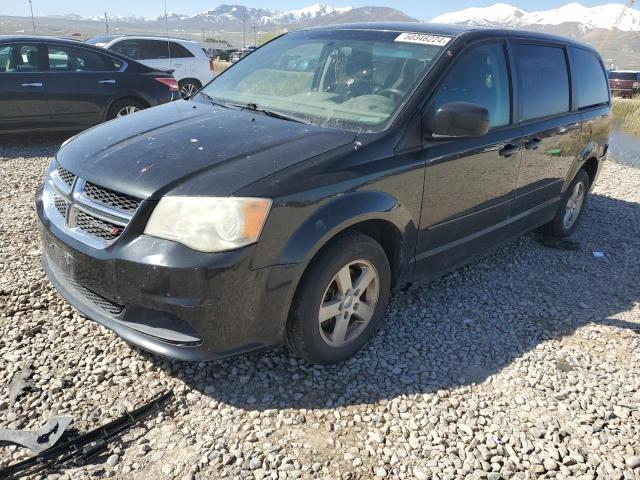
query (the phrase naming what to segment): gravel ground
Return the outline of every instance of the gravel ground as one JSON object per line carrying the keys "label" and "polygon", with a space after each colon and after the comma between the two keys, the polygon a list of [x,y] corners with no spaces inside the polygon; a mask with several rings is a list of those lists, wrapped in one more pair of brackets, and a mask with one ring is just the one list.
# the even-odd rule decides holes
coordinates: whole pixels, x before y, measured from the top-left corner
{"label": "gravel ground", "polygon": [[[33,193],[60,138],[38,142],[31,140],[0,146],[0,240],[0,427],[36,429],[53,415],[74,414],[76,430],[88,430],[149,399],[153,394],[172,387],[178,396],[172,407],[132,431],[93,465],[64,471],[48,478],[108,477],[145,479],[168,478],[324,478],[328,479],[427,478],[583,478],[640,479],[640,171],[608,162],[570,249],[548,248],[531,235],[504,246],[475,263],[426,286],[393,295],[386,326],[356,358],[335,367],[314,367],[290,357],[284,350],[209,364],[192,364],[168,361],[133,349],[108,330],[80,316],[52,289],[41,269]],[[13,405],[6,389],[15,372],[32,364],[36,387]],[[0,466],[29,456],[23,448],[1,447]]]}

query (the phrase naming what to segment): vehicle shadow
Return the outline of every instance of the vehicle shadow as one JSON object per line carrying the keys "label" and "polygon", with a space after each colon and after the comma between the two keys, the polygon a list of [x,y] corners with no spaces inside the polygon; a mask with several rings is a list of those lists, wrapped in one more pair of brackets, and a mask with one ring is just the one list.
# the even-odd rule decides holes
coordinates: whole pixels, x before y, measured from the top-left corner
{"label": "vehicle shadow", "polygon": [[[394,294],[388,310],[386,325],[355,358],[335,366],[315,366],[289,356],[284,349],[211,363],[172,362],[147,354],[160,367],[167,369],[193,389],[217,401],[244,409],[302,408],[311,409],[354,404],[370,404],[399,396],[426,393],[485,381],[540,344],[572,334],[578,328],[593,323],[639,332],[640,324],[616,319],[615,315],[630,309],[640,301],[640,263],[636,260],[640,246],[640,204],[592,194],[590,204],[569,248],[549,248],[534,233],[505,245],[478,261],[427,285]],[[603,251],[604,257],[594,256],[593,251]]]}

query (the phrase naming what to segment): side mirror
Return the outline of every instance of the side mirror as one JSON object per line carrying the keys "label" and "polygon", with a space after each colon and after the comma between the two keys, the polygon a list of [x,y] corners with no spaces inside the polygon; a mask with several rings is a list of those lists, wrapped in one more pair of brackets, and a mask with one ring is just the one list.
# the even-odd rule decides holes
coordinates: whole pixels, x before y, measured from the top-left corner
{"label": "side mirror", "polygon": [[436,139],[445,139],[479,137],[485,135],[489,130],[490,126],[488,110],[480,105],[468,102],[450,102],[443,105],[434,112],[430,109],[425,116],[423,122],[425,133]]}

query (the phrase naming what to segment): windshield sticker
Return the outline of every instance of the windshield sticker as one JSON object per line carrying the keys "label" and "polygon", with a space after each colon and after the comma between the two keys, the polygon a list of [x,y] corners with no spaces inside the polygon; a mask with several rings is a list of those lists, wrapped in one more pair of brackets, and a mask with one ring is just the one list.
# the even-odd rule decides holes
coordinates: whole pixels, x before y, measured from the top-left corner
{"label": "windshield sticker", "polygon": [[399,35],[395,40],[397,42],[411,43],[418,44],[438,46],[444,46],[452,39],[448,37],[437,35],[407,32]]}

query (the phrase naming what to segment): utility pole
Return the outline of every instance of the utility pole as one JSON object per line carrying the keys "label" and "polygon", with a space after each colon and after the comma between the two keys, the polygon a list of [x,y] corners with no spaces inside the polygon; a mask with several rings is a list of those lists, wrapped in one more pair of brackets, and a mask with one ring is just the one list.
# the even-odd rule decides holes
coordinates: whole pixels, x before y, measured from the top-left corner
{"label": "utility pole", "polygon": [[107,13],[105,10],[104,14],[105,22],[106,31],[106,35],[110,34],[109,33],[109,27],[108,22]]}
{"label": "utility pole", "polygon": [[202,28],[202,40],[205,41],[205,28]]}
{"label": "utility pole", "polygon": [[31,13],[32,24],[34,35],[36,32],[36,30],[34,16],[33,11],[32,0],[29,0],[30,9]]}
{"label": "utility pole", "polygon": [[254,36],[254,44],[253,46],[257,47],[257,28],[255,24],[255,22],[252,27]]}
{"label": "utility pole", "polygon": [[243,12],[243,48],[246,48],[247,45],[246,40],[246,12],[247,11]]}

